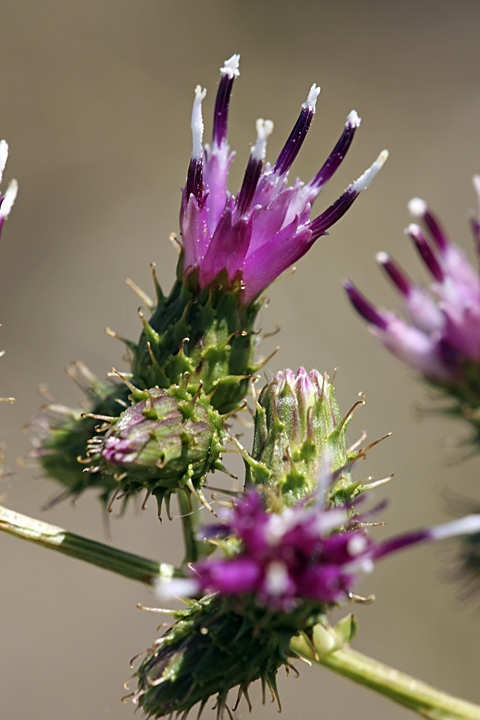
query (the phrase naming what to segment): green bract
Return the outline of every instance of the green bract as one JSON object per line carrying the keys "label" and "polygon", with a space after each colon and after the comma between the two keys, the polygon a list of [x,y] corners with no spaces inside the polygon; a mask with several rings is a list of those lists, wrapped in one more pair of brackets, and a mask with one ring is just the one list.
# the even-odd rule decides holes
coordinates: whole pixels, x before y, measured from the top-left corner
{"label": "green bract", "polygon": [[262,391],[256,404],[254,443],[252,453],[253,461],[247,457],[247,482],[259,483],[282,495],[285,506],[293,506],[312,493],[317,486],[322,473],[345,470],[330,489],[330,503],[342,505],[352,499],[359,490],[359,483],[353,483],[347,468],[362,452],[348,452],[345,437],[346,427],[352,416],[352,412],[342,419],[335,397],[334,388],[328,376],[313,370],[309,373],[301,367],[296,374],[290,370],[280,371]]}
{"label": "green bract", "polygon": [[276,673],[282,665],[289,667],[289,657],[297,657],[290,649],[290,640],[300,630],[310,629],[321,616],[305,609],[301,613],[273,613],[253,603],[240,602],[236,599],[211,595],[192,602],[189,609],[173,613],[178,620],[147,652],[135,674],[138,679],[138,689],[133,697],[148,717],[158,718],[173,713],[187,712],[199,702],[201,711],[211,696],[216,695],[217,717],[222,717],[229,690],[238,686],[238,701],[244,694],[248,702],[248,686],[259,678],[264,688],[268,687],[277,698]]}
{"label": "green bract", "polygon": [[176,489],[186,487],[193,492],[201,494],[200,488],[206,473],[215,469],[224,469],[220,459],[223,448],[224,431],[222,418],[216,410],[211,407],[208,397],[199,390],[194,396],[188,391],[189,377],[187,373],[182,377],[179,385],[173,385],[166,390],[158,388],[142,391],[130,385],[132,404],[123,411],[119,417],[103,418],[108,422],[101,427],[103,434],[89,440],[88,456],[91,462],[89,472],[111,476],[123,497],[145,488],[156,497],[160,508],[163,498],[167,499]]}

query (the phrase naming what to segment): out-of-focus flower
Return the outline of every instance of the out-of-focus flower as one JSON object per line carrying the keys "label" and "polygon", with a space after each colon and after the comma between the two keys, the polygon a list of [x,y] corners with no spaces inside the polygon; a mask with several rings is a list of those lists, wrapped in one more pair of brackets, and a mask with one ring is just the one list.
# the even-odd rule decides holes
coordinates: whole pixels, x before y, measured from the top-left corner
{"label": "out-of-focus flower", "polygon": [[379,543],[367,536],[360,517],[350,518],[347,508],[324,509],[318,502],[311,507],[301,504],[278,513],[268,512],[258,489],[250,489],[233,507],[221,531],[239,540],[238,551],[228,559],[206,559],[193,566],[194,573],[190,579],[168,581],[159,585],[160,592],[182,593],[182,589],[190,594],[216,592],[228,596],[254,596],[259,604],[275,611],[290,612],[305,603],[312,602],[322,605],[338,604],[347,600],[358,583],[361,575],[372,570],[374,561],[393,552],[422,541],[441,539],[456,535],[476,533],[480,532],[480,515],[471,515],[444,525],[407,533]]}
{"label": "out-of-focus flower", "polygon": [[212,144],[203,148],[203,123],[201,105],[206,93],[200,86],[196,87],[192,119],[193,149],[181,203],[180,223],[183,245],[183,273],[200,290],[218,280],[229,287],[236,287],[242,292],[242,303],[246,305],[288,268],[305,254],[318,238],[343,216],[362,190],[368,186],[387,158],[388,153],[384,151],[367,171],[345,191],[341,197],[315,219],[310,219],[311,208],[322,188],[338,169],[349,148],[361,119],[354,110],[347,118],[344,130],[334,149],[314,178],[305,185],[298,178],[292,186],[287,186],[289,171],[304,141],[313,118],[320,89],[313,85],[301,109],[299,117],[287,141],[273,166],[264,163],[267,139],[273,129],[272,121],[257,120],[257,140],[252,148],[241,188],[235,198],[227,191],[227,175],[233,156],[227,142],[227,123],[230,98],[234,80],[239,74],[239,55],[233,55],[223,66],[215,105]]}
{"label": "out-of-focus flower", "polygon": [[[1,232],[3,225],[9,214],[12,208],[16,198],[18,190],[18,185],[16,180],[11,180],[4,195],[0,197],[0,232]],[[5,140],[0,140],[0,182],[1,182],[8,157],[8,145]]]}
{"label": "out-of-focus flower", "polygon": [[[372,332],[387,349],[399,359],[437,384],[444,386],[452,383],[460,393],[462,387],[474,383],[478,392],[478,364],[480,360],[480,277],[460,249],[449,240],[443,228],[422,199],[414,198],[408,205],[411,214],[422,222],[426,229],[426,235],[418,224],[411,223],[406,230],[433,280],[428,288],[412,282],[401,268],[384,252],[378,253],[377,260],[400,293],[404,310],[409,322],[403,320],[394,313],[375,307],[361,294],[351,282],[346,282],[346,289],[353,306],[370,325]],[[480,246],[480,220],[472,216],[471,223],[478,253]],[[480,200],[480,176],[475,176],[474,185]]]}

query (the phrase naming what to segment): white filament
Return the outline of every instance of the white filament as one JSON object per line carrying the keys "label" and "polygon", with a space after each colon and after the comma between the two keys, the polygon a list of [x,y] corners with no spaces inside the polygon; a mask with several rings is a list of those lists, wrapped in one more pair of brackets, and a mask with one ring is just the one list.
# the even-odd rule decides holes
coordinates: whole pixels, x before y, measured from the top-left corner
{"label": "white filament", "polygon": [[227,60],[225,62],[223,66],[220,70],[222,76],[226,75],[231,79],[240,75],[239,66],[240,54],[234,54]]}
{"label": "white filament", "polygon": [[274,125],[272,121],[259,118],[256,122],[257,141],[251,150],[251,157],[255,160],[262,161],[265,159],[267,142],[267,138],[272,133]]}
{"label": "white filament", "polygon": [[192,114],[191,126],[193,142],[192,159],[201,160],[203,157],[203,149],[202,145],[204,125],[202,114],[202,102],[206,95],[206,89],[202,89],[199,84],[195,89],[195,96]]}
{"label": "white filament", "polygon": [[389,154],[387,150],[383,150],[375,161],[350,187],[354,192],[358,193],[367,188],[383,166],[387,159]]}

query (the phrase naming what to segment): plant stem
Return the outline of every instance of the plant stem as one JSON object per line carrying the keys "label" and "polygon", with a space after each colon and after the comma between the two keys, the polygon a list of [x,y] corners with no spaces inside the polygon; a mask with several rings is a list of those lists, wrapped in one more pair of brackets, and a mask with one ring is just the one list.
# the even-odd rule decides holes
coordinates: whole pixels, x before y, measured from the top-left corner
{"label": "plant stem", "polygon": [[174,566],[158,562],[120,550],[105,544],[97,542],[69,532],[59,527],[22,515],[0,506],[0,530],[15,536],[111,571],[123,576],[152,586],[159,577],[169,578],[182,575]]}
{"label": "plant stem", "polygon": [[186,565],[191,562],[196,562],[199,558],[198,547],[194,532],[194,525],[193,521],[195,512],[193,504],[194,500],[193,496],[180,488],[177,492],[177,496],[181,517],[185,551],[185,555],[183,564]]}
{"label": "plant stem", "polygon": [[465,701],[440,691],[425,683],[347,647],[338,649],[316,657],[312,647],[301,637],[295,637],[291,644],[293,650],[304,657],[323,665],[335,672],[373,690],[397,703],[406,707],[431,720],[480,720],[480,706]]}

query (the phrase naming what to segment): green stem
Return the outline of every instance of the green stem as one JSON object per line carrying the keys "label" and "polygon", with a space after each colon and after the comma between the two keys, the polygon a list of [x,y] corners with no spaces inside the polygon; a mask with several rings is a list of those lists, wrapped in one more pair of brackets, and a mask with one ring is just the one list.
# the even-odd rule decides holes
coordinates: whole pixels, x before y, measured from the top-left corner
{"label": "green stem", "polygon": [[181,515],[182,526],[185,549],[184,565],[198,560],[199,556],[198,545],[195,537],[194,528],[194,519],[195,511],[193,507],[194,499],[192,495],[181,489],[180,488],[177,492],[178,503]]}
{"label": "green stem", "polygon": [[159,577],[169,578],[184,575],[172,565],[161,563],[99,543],[69,532],[59,527],[22,515],[0,506],[0,530],[40,545],[111,571],[128,578],[153,586]]}
{"label": "green stem", "polygon": [[465,701],[440,691],[425,683],[347,647],[334,650],[325,654],[316,655],[304,638],[296,637],[291,642],[292,649],[309,660],[318,662],[335,672],[373,690],[397,703],[406,707],[431,720],[480,720],[480,706]]}

